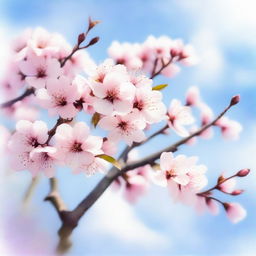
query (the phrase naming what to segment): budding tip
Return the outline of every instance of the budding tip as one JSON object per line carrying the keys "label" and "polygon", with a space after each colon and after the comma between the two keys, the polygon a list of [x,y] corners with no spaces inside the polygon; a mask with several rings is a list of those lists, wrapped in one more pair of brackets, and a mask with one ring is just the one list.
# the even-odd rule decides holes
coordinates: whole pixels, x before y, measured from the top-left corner
{"label": "budding tip", "polygon": [[232,106],[237,104],[238,102],[239,104],[240,99],[240,95],[235,95],[237,96],[233,96],[230,102],[231,107]]}
{"label": "budding tip", "polygon": [[239,171],[236,176],[240,177],[244,177],[248,175],[250,173],[250,169],[243,169]]}

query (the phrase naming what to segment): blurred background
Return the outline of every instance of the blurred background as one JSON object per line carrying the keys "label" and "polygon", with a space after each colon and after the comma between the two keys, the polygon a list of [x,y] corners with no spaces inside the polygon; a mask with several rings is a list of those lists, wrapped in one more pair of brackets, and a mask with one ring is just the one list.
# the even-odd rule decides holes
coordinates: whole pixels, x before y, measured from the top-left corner
{"label": "blurred background", "polygon": [[[88,50],[98,64],[107,57],[107,49],[113,40],[133,42],[143,42],[149,34],[156,36],[167,35],[173,38],[181,38],[187,43],[192,43],[201,61],[197,66],[184,68],[174,79],[160,78],[156,82],[171,84],[163,93],[167,104],[171,98],[176,97],[182,100],[188,87],[194,84],[200,88],[202,96],[217,114],[225,107],[233,95],[241,94],[241,102],[228,113],[228,117],[240,121],[244,128],[239,141],[225,141],[217,130],[213,140],[199,140],[196,146],[183,146],[179,152],[190,156],[195,155],[199,156],[200,162],[208,166],[209,186],[214,185],[219,173],[231,174],[243,168],[251,168],[253,173],[239,182],[238,187],[246,190],[245,194],[235,198],[226,198],[227,201],[239,201],[247,210],[248,218],[237,224],[231,224],[222,208],[218,217],[207,214],[200,216],[191,208],[173,203],[166,190],[152,185],[148,194],[140,199],[136,205],[130,205],[117,193],[107,191],[82,219],[72,238],[74,243],[68,255],[256,255],[256,176],[254,171],[256,166],[256,29],[255,0],[141,0],[101,0],[97,1],[89,0],[25,0],[0,0],[0,73],[6,62],[6,49],[11,39],[28,27],[41,26],[52,32],[62,33],[72,45],[76,42],[76,36],[86,28],[88,16],[103,21],[92,33],[101,37],[100,42]],[[47,179],[42,177],[36,189],[30,204],[25,210],[22,206],[21,200],[31,180],[30,174],[26,172],[13,173],[3,168],[0,181],[1,193],[1,208],[0,212],[1,224],[1,255],[52,255],[57,241],[56,233],[60,225],[59,219],[51,205],[43,201],[49,189]],[[89,179],[82,175],[71,175],[70,170],[59,170],[57,174],[60,181],[60,191],[71,210],[94,186],[102,175],[96,175]],[[151,144],[143,147],[143,154],[149,153],[175,141],[175,137],[168,139],[160,137]]]}

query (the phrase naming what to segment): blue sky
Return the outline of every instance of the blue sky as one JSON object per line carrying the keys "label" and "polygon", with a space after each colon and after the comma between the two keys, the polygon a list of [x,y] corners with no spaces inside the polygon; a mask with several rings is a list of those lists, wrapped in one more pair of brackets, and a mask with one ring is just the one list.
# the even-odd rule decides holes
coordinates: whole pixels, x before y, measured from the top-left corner
{"label": "blue sky", "polygon": [[[42,26],[53,32],[62,33],[71,43],[75,41],[76,35],[86,27],[88,15],[103,22],[92,32],[101,37],[101,41],[89,50],[91,55],[98,63],[107,57],[107,48],[113,40],[136,42],[142,42],[150,34],[157,36],[166,35],[175,38],[182,38],[185,42],[193,44],[201,60],[198,66],[183,69],[179,75],[171,80],[162,77],[155,82],[167,82],[171,85],[165,90],[165,102],[174,97],[182,99],[187,88],[192,85],[200,87],[203,96],[216,113],[222,110],[232,95],[241,94],[241,103],[229,112],[228,116],[241,122],[244,128],[239,141],[224,141],[216,130],[215,140],[208,141],[202,140],[194,147],[182,147],[180,152],[190,155],[198,155],[201,162],[209,167],[209,185],[214,184],[214,179],[223,171],[229,173],[245,167],[256,169],[255,155],[256,151],[256,79],[255,73],[256,63],[256,18],[254,13],[256,5],[254,0],[162,0],[158,1],[148,0],[137,0],[63,1],[59,0],[45,1],[23,1],[1,0],[0,15],[1,28],[0,33],[1,42],[0,55],[1,59],[0,64],[4,64],[4,46],[9,39],[28,27]],[[247,190],[246,194],[234,199],[242,203],[249,210],[247,219],[236,225],[230,223],[223,212],[215,217],[208,214],[199,216],[190,208],[172,203],[167,191],[153,186],[148,195],[143,198],[134,206],[130,206],[118,195],[108,192],[101,198],[82,220],[73,237],[74,245],[69,255],[143,255],[252,255],[256,249],[256,221],[255,214],[256,204],[255,173],[238,184]],[[4,197],[9,193],[14,200],[5,200],[5,209],[11,209],[3,213],[5,219],[14,220],[18,214],[22,220],[35,223],[33,230],[27,233],[20,221],[16,224],[17,242],[23,237],[24,241],[20,243],[28,247],[35,243],[33,239],[45,239],[51,249],[56,242],[56,231],[60,224],[51,206],[42,201],[48,190],[47,180],[43,178],[38,187],[28,212],[20,214],[18,203],[30,179],[29,174],[25,172],[6,176]],[[99,176],[88,179],[82,175],[72,176],[69,170],[59,170],[58,175],[61,185],[61,191],[68,205],[72,208],[85,196],[100,178]],[[160,138],[148,146],[143,147],[143,152],[148,153],[169,143],[166,139]],[[42,229],[44,234],[43,238],[36,238]],[[170,141],[175,140],[171,136]]]}

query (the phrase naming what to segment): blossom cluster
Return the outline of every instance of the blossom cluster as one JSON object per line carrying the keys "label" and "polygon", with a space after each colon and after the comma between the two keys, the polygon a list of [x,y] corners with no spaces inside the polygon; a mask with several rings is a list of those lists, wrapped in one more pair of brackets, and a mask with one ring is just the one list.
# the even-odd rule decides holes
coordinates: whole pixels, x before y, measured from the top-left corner
{"label": "blossom cluster", "polygon": [[108,50],[109,56],[113,59],[119,64],[124,64],[127,68],[131,70],[135,70],[140,69],[154,77],[156,72],[160,71],[161,74],[167,77],[172,77],[177,74],[180,70],[178,64],[189,65],[193,65],[197,63],[197,58],[193,48],[191,45],[185,45],[182,40],[178,39],[171,39],[170,37],[164,36],[157,38],[153,36],[149,36],[142,44],[136,43],[133,44],[129,43],[119,43],[118,41],[114,41],[111,45]]}
{"label": "blossom cluster", "polygon": [[[80,48],[80,44],[85,41],[87,34],[79,34],[77,45],[73,48],[59,34],[52,34],[41,28],[33,30],[28,30],[15,40],[12,46],[12,57],[1,85],[6,100],[10,100],[24,93],[19,100],[3,105],[3,112],[17,120],[15,131],[11,134],[2,129],[7,134],[5,143],[11,166],[13,170],[29,170],[33,176],[41,172],[50,177],[54,177],[56,166],[66,166],[71,168],[74,173],[84,172],[88,176],[100,172],[104,173],[108,167],[105,156],[115,157],[118,150],[119,142],[124,142],[130,149],[147,141],[146,131],[153,125],[162,122],[167,123],[160,134],[165,134],[170,130],[182,137],[189,137],[196,129],[196,119],[192,112],[192,108],[197,108],[200,113],[200,123],[199,128],[210,124],[213,119],[213,113],[209,106],[202,100],[197,87],[192,87],[188,89],[185,105],[177,99],[172,99],[168,108],[164,102],[160,86],[154,86],[153,78],[159,74],[170,77],[179,71],[178,63],[189,65],[194,64],[196,59],[191,46],[183,44],[182,40],[174,40],[168,37],[161,37],[157,38],[150,36],[143,44],[134,44],[113,42],[109,49],[110,58],[97,66],[84,49],[98,41],[92,39],[86,47]],[[125,198],[130,202],[134,202],[147,191],[151,182],[168,187],[174,200],[201,208],[208,208],[212,211],[216,211],[215,202],[208,194],[200,191],[208,184],[205,174],[207,168],[202,165],[196,165],[197,158],[180,155],[174,157],[173,153],[163,152],[160,158],[160,171],[155,171],[154,165],[158,163],[148,163],[126,172],[116,179],[115,184],[123,188]],[[212,136],[212,126],[218,126],[226,138],[237,139],[242,128],[238,122],[231,120],[226,117],[222,117],[196,136],[207,138]],[[85,121],[75,121],[80,118],[80,114],[90,117],[94,126],[101,128],[104,135],[94,136]],[[239,217],[236,213],[229,213],[237,204],[222,203],[232,221],[240,220],[245,214],[241,209]],[[39,118],[40,110],[48,111],[48,115],[58,120],[53,128],[48,128],[48,124]],[[226,193],[224,186],[232,179],[228,179],[219,184],[218,189]],[[197,137],[193,136],[186,142],[192,144]],[[128,159],[127,164],[133,160]]]}

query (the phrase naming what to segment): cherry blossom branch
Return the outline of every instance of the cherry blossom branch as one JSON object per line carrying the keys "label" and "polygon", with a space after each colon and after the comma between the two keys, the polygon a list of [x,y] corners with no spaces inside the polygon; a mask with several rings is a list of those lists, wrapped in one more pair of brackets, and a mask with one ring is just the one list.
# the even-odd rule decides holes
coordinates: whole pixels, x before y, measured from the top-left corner
{"label": "cherry blossom branch", "polygon": [[79,34],[78,38],[77,43],[74,47],[71,53],[60,61],[61,67],[63,67],[67,61],[71,59],[74,54],[78,51],[82,49],[85,49],[95,44],[99,41],[99,37],[96,37],[92,38],[88,44],[84,46],[80,46],[85,40],[89,32],[93,27],[99,23],[99,21],[92,21],[89,17],[89,24],[86,32],[84,33]]}
{"label": "cherry blossom branch", "polygon": [[58,191],[58,182],[56,178],[50,178],[50,191],[49,193],[44,200],[45,201],[49,201],[54,207],[59,215],[62,213],[60,212],[67,210],[67,208]]}
{"label": "cherry blossom branch", "polygon": [[231,100],[229,105],[211,122],[201,128],[187,137],[183,139],[180,140],[174,144],[159,151],[141,160],[137,161],[135,161],[125,166],[120,172],[122,173],[143,166],[147,164],[152,164],[159,158],[163,151],[164,152],[173,152],[177,151],[178,147],[184,144],[194,137],[198,136],[199,135],[206,130],[212,126],[222,117],[223,117],[228,110],[239,102],[239,96],[234,96]]}
{"label": "cherry blossom branch", "polygon": [[[154,78],[162,72],[166,67],[172,63],[173,59],[173,57],[170,57],[170,60],[166,63],[165,64],[162,58],[161,60],[162,66],[157,72],[156,70],[156,66],[158,61],[155,62],[154,65],[154,66],[150,79],[153,79]],[[155,59],[157,60],[159,59]]]}
{"label": "cherry blossom branch", "polygon": [[[66,250],[70,247],[71,243],[70,244],[69,238],[73,231],[77,226],[80,219],[90,208],[98,199],[111,184],[114,180],[128,171],[143,166],[147,164],[153,164],[160,156],[164,152],[174,152],[182,145],[188,141],[192,138],[199,135],[204,131],[215,124],[231,107],[239,102],[239,96],[232,97],[232,99],[228,107],[225,108],[214,120],[189,136],[179,141],[174,144],[159,151],[141,160],[135,161],[131,163],[124,165],[120,172],[116,167],[112,167],[107,174],[96,186],[77,206],[74,210],[68,211],[58,193],[55,178],[51,179],[51,191],[46,200],[50,201],[53,205],[58,213],[60,218],[62,222],[62,225],[59,231],[60,240],[58,249],[59,248]],[[151,135],[148,139],[150,139],[158,135],[165,127]],[[119,158],[120,160],[126,154],[127,150],[126,148]],[[143,142],[144,144],[147,140]]]}
{"label": "cherry blossom branch", "polygon": [[34,94],[35,90],[34,88],[27,88],[25,92],[21,95],[16,98],[13,99],[8,101],[1,104],[0,103],[0,108],[6,108],[11,106],[17,102],[22,100],[27,97],[33,94]]}

